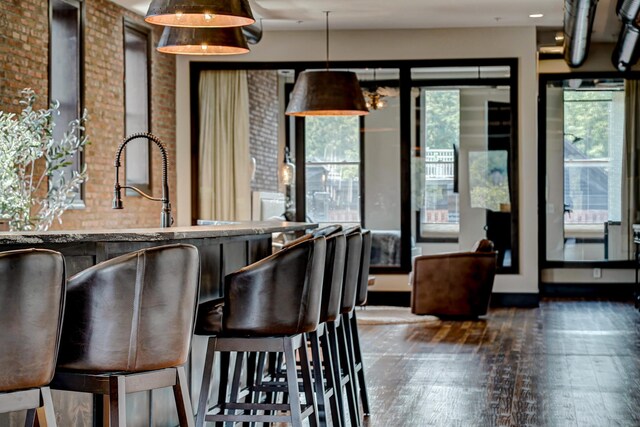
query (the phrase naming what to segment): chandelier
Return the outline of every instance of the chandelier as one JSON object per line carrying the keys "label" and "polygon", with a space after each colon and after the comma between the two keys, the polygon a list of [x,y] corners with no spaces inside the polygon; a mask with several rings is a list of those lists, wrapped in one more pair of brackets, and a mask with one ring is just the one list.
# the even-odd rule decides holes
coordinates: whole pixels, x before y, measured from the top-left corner
{"label": "chandelier", "polygon": [[398,96],[398,88],[383,87],[379,87],[376,82],[376,71],[374,68],[373,73],[373,86],[369,88],[363,89],[363,94],[365,98],[365,102],[366,106],[369,111],[374,110],[381,110],[387,106],[387,100],[383,98]]}

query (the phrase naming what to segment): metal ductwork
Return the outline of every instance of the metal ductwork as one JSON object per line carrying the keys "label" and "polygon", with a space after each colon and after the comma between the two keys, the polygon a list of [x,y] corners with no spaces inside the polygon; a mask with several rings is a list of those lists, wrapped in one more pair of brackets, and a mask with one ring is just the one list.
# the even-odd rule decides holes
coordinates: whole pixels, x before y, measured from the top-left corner
{"label": "metal ductwork", "polygon": [[629,70],[631,66],[637,62],[638,58],[638,51],[637,47],[640,36],[640,30],[632,24],[624,24],[620,33],[620,35],[612,55],[612,63],[619,71],[624,72]]}
{"label": "metal ductwork", "polygon": [[589,47],[592,29],[598,0],[565,0],[564,7],[564,26],[565,60],[569,66],[573,68],[581,66],[586,59]]}
{"label": "metal ductwork", "polygon": [[636,20],[637,15],[638,17],[638,12],[640,12],[640,0],[619,0],[617,6],[617,16],[621,19],[623,23],[630,23]]}
{"label": "metal ductwork", "polygon": [[640,55],[638,47],[638,42],[640,39],[640,29],[637,24],[640,11],[640,0],[619,0],[617,7],[617,14],[619,18],[623,23],[617,43],[612,54],[612,63],[619,71],[624,72],[629,70],[632,65],[636,63]]}
{"label": "metal ductwork", "polygon": [[242,27],[242,32],[246,39],[249,44],[257,44],[261,40],[263,31],[262,26],[262,20],[260,20],[260,24],[255,23],[247,26]]}

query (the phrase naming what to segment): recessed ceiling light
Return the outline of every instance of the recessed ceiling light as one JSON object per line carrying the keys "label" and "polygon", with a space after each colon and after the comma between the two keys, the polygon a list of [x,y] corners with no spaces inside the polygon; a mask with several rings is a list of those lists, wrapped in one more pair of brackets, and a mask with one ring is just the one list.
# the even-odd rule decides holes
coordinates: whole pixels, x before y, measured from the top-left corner
{"label": "recessed ceiling light", "polygon": [[530,14],[529,17],[532,18],[542,18],[544,15],[541,13],[536,13],[534,14]]}

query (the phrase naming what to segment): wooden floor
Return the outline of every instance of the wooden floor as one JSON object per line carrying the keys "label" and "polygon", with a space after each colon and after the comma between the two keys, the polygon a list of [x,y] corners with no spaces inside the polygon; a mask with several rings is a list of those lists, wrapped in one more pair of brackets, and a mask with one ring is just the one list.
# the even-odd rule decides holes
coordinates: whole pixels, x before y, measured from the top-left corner
{"label": "wooden floor", "polygon": [[432,323],[393,325],[360,325],[360,330],[369,390],[373,411],[365,426],[560,426],[640,426],[640,315],[629,302],[550,300],[543,301],[538,309],[492,309],[484,321],[443,321]]}

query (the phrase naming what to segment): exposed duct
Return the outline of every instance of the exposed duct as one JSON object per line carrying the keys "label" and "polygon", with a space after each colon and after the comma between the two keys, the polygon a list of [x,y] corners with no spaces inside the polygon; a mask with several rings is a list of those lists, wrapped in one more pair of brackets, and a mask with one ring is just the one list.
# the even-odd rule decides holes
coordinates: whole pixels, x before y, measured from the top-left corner
{"label": "exposed duct", "polygon": [[598,0],[565,0],[564,7],[564,39],[565,47],[564,52],[565,60],[569,66],[573,68],[581,66],[586,59],[589,47],[592,29]]}
{"label": "exposed duct", "polygon": [[640,0],[619,0],[617,6],[617,16],[621,19],[623,23],[629,23],[634,22],[640,10]]}
{"label": "exposed duct", "polygon": [[637,46],[640,35],[640,30],[632,24],[624,24],[620,33],[620,35],[612,55],[612,63],[619,71],[624,72],[629,70],[631,66],[637,62],[638,58]]}
{"label": "exposed duct", "polygon": [[262,19],[260,19],[260,24],[255,23],[247,26],[242,27],[242,32],[246,39],[249,44],[257,44],[261,40],[263,31],[262,26]]}
{"label": "exposed duct", "polygon": [[619,18],[623,23],[617,43],[612,54],[612,63],[619,71],[624,72],[629,70],[631,66],[637,62],[639,56],[638,47],[638,42],[640,38],[640,31],[637,22],[640,11],[640,0],[619,0],[617,7],[617,14]]}

